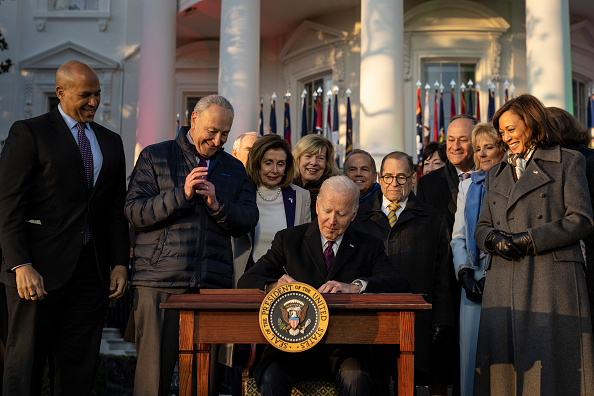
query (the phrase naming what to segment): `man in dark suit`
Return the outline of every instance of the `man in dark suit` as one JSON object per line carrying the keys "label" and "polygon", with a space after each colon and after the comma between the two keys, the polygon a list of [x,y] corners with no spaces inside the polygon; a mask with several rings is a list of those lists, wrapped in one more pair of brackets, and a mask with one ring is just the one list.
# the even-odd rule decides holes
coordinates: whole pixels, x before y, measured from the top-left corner
{"label": "man in dark suit", "polygon": [[11,128],[0,159],[0,232],[3,255],[0,280],[5,283],[8,308],[8,336],[4,376],[4,395],[20,395],[40,394],[42,374],[47,360],[51,359],[54,368],[53,395],[90,395],[98,356],[103,324],[109,299],[122,296],[127,283],[127,265],[129,254],[128,228],[123,212],[125,189],[125,163],[122,141],[118,135],[93,122],[100,100],[100,84],[96,73],[82,62],[70,61],[57,68],[55,89],[61,105],[50,112],[35,118],[15,122]]}
{"label": "man in dark suit", "polygon": [[[297,281],[306,283],[318,289],[320,293],[405,292],[409,290],[408,283],[385,256],[382,241],[355,230],[349,225],[357,213],[359,193],[358,187],[345,176],[334,176],[322,184],[316,205],[317,221],[283,230],[276,234],[270,250],[249,270],[239,279],[238,288],[256,288],[267,291],[284,284]],[[328,374],[334,376],[340,389],[340,395],[372,395],[372,382],[369,368],[368,349],[352,347],[329,347],[319,346],[297,354],[283,352],[268,346],[261,363],[256,367],[255,378],[262,395],[289,395],[294,384],[301,379],[313,375],[322,375],[330,369]]]}
{"label": "man in dark suit", "polygon": [[457,338],[454,332],[457,314],[452,291],[456,288],[451,261],[451,251],[449,245],[449,233],[445,217],[435,209],[420,201],[412,191],[417,176],[414,170],[412,158],[404,152],[392,152],[383,158],[380,170],[380,183],[381,191],[376,191],[368,202],[360,207],[352,226],[384,241],[386,252],[391,262],[410,282],[412,292],[424,294],[427,301],[433,304],[433,310],[417,313],[415,317],[415,384],[420,385],[430,385],[430,390],[436,391],[439,384],[447,383],[442,368],[445,357],[445,352],[442,344],[456,343]]}
{"label": "man in dark suit", "polygon": [[445,215],[451,232],[453,227],[457,203],[458,183],[470,176],[469,172],[473,169],[474,165],[473,157],[474,153],[471,140],[472,131],[477,122],[475,118],[469,115],[462,114],[453,117],[447,129],[446,152],[448,160],[444,166],[420,178],[417,190],[417,197],[422,201],[432,206]]}
{"label": "man in dark suit", "polygon": [[[459,183],[469,177],[474,165],[473,157],[474,153],[471,140],[472,130],[478,121],[470,115],[461,114],[452,118],[447,130],[446,149],[447,161],[444,167],[440,168],[420,178],[417,190],[417,196],[420,200],[436,209],[445,216],[449,230],[448,245],[450,241],[457,207],[457,198]],[[447,366],[452,370],[450,384],[454,384],[453,395],[459,394],[459,350],[457,346],[449,352],[450,362]],[[456,287],[453,292],[454,304],[459,306],[460,296],[460,288]],[[458,321],[456,317],[456,333],[458,330]],[[453,268],[452,261],[449,266]]]}

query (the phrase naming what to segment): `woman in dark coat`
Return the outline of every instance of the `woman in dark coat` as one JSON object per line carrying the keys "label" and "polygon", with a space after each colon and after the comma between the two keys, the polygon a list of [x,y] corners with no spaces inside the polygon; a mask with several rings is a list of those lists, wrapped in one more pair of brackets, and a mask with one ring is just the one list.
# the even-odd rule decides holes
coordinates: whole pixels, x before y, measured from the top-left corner
{"label": "woman in dark coat", "polygon": [[[563,142],[563,147],[578,151],[586,158],[586,177],[588,181],[588,187],[590,195],[590,200],[594,208],[594,150],[587,147],[591,140],[591,138],[586,128],[572,115],[565,110],[555,107],[547,107],[553,125],[559,133]],[[594,232],[583,238],[586,255],[586,279],[591,310],[591,315],[594,302]]]}
{"label": "woman in dark coat", "polygon": [[480,249],[490,253],[483,298],[479,331],[474,388],[474,395],[591,395],[594,391],[592,328],[584,271],[584,259],[579,241],[592,231],[592,211],[587,186],[584,157],[577,152],[559,147],[560,137],[551,125],[546,109],[539,100],[530,95],[522,95],[507,102],[495,114],[493,124],[509,149],[502,162],[486,172],[486,189],[481,214],[476,228],[475,239]]}

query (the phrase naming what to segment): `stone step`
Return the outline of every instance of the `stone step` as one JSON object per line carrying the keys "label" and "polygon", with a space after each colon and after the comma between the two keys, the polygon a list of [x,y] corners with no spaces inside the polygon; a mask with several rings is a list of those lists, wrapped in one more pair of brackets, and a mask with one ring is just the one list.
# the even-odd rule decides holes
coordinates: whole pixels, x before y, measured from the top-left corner
{"label": "stone step", "polygon": [[110,351],[111,350],[134,350],[135,352],[135,344],[130,342],[123,341],[122,339],[116,340],[118,339],[111,339],[109,340],[105,340],[109,346]]}
{"label": "stone step", "polygon": [[103,328],[102,336],[102,340],[115,339],[122,339],[119,329],[115,328]]}

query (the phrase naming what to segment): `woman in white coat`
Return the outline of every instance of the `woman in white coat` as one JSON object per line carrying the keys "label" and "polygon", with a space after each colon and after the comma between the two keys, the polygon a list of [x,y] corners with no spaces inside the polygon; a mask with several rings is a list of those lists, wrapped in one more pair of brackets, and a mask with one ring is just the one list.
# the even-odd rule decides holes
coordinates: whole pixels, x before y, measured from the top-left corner
{"label": "woman in white coat", "polygon": [[459,321],[460,327],[459,334],[460,356],[460,382],[461,396],[473,396],[473,383],[481,303],[485,272],[486,257],[485,253],[479,250],[474,239],[474,232],[482,204],[484,193],[484,186],[485,172],[501,161],[505,152],[500,136],[491,124],[479,123],[474,128],[471,136],[474,153],[475,167],[478,171],[473,173],[470,178],[461,182],[457,199],[457,208],[451,243],[455,273],[462,289],[461,296]]}
{"label": "woman in white coat", "polygon": [[292,184],[294,174],[295,162],[288,143],[278,135],[269,134],[262,137],[255,142],[250,151],[246,167],[248,177],[255,183],[257,190],[256,200],[259,212],[259,221],[256,227],[253,242],[252,258],[254,263],[267,252],[276,233],[281,230],[290,227],[311,222],[310,194],[307,190]]}

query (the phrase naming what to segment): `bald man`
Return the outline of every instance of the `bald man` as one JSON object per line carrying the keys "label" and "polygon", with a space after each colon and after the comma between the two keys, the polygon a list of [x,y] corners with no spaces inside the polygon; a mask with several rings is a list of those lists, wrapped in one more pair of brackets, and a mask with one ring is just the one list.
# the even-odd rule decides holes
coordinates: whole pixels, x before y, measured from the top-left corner
{"label": "bald man", "polygon": [[247,167],[247,162],[248,156],[252,146],[259,137],[260,139],[260,134],[256,132],[246,132],[238,137],[234,142],[232,150],[232,155],[243,163],[244,167]]}
{"label": "bald man", "polygon": [[11,128],[0,158],[0,240],[3,252],[0,280],[5,284],[8,309],[8,335],[4,374],[3,395],[40,395],[42,376],[47,360],[51,358],[54,368],[53,395],[91,395],[103,324],[109,299],[121,297],[127,284],[127,269],[129,254],[128,228],[123,209],[125,192],[125,164],[123,146],[120,136],[93,122],[100,100],[101,87],[97,75],[89,66],[77,61],[69,61],[58,68],[56,75],[56,93],[61,103],[57,108],[39,117],[15,122]]}

